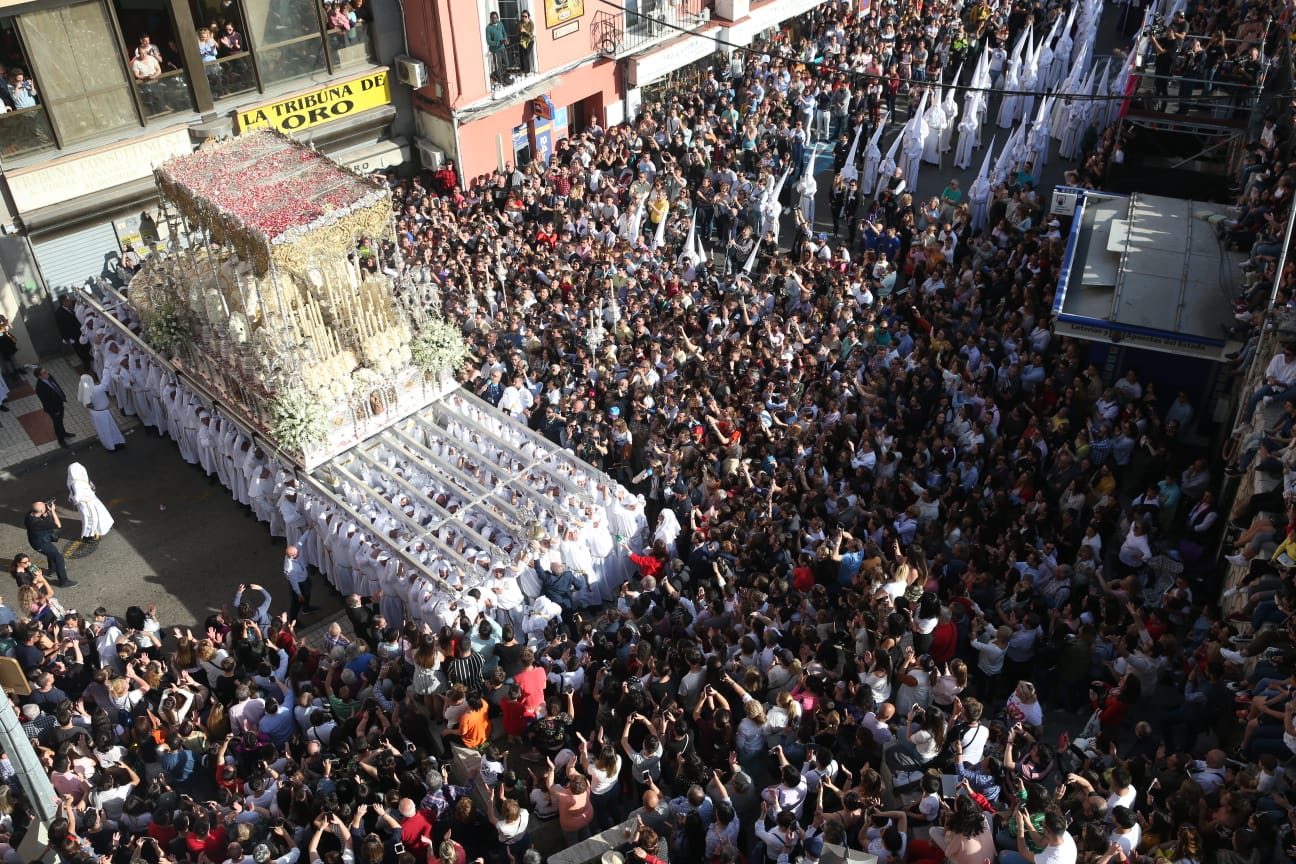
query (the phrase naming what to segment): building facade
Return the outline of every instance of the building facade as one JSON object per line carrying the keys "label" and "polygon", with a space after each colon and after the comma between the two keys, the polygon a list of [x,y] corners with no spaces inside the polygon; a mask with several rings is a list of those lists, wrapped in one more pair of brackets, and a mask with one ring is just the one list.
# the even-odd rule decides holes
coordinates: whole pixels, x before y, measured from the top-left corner
{"label": "building facade", "polygon": [[25,362],[60,348],[51,310],[54,299],[100,276],[115,281],[121,255],[166,247],[165,224],[158,217],[152,170],[167,158],[191,151],[205,140],[235,135],[248,129],[273,126],[303,138],[347,166],[370,171],[408,159],[411,132],[410,89],[398,83],[391,64],[405,51],[402,9],[396,0],[87,0],[0,1],[0,252],[5,277],[0,312],[14,320]]}
{"label": "building facade", "polygon": [[[823,0],[639,0],[466,0],[460,3],[419,4],[406,8],[410,54],[427,64],[429,82],[413,94],[414,120],[425,167],[447,156],[455,159],[461,178],[468,179],[503,167],[548,159],[557,141],[596,122],[605,127],[636,116],[644,88],[688,65],[711,58],[716,51],[749,44],[756,35],[821,4]],[[486,30],[495,14],[507,40],[502,51],[490,51]],[[523,13],[530,16],[535,36],[530,45],[521,40]]]}

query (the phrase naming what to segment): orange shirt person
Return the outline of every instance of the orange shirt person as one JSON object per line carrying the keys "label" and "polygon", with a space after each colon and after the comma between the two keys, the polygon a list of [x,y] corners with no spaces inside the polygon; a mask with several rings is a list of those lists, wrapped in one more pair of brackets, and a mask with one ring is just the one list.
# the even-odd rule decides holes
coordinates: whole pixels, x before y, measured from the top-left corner
{"label": "orange shirt person", "polygon": [[478,749],[486,745],[490,739],[491,733],[491,726],[488,716],[488,706],[484,699],[478,694],[474,692],[468,695],[467,700],[468,710],[459,718],[458,731],[464,747],[471,749]]}

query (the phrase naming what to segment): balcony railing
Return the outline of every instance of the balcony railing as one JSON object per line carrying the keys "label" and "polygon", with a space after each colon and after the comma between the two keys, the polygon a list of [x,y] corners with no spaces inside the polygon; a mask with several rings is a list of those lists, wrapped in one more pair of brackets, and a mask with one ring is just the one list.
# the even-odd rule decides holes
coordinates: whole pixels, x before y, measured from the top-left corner
{"label": "balcony railing", "polygon": [[636,0],[626,0],[624,11],[600,11],[595,14],[591,26],[591,46],[594,51],[607,57],[618,57],[633,53],[669,38],[698,30],[709,21],[711,12],[709,0]]}

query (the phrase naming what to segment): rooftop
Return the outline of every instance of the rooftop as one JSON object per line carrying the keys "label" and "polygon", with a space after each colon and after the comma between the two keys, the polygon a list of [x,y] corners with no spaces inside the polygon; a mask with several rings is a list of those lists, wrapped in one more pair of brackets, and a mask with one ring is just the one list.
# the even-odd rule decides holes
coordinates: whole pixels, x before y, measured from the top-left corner
{"label": "rooftop", "polygon": [[1227,251],[1210,218],[1223,215],[1219,205],[1169,197],[1136,194],[1129,197],[1087,191],[1080,197],[1068,243],[1067,257],[1054,310],[1061,329],[1085,338],[1116,342],[1126,338],[1139,346],[1168,352],[1217,357],[1227,340],[1220,324],[1233,321],[1230,299],[1241,255]]}

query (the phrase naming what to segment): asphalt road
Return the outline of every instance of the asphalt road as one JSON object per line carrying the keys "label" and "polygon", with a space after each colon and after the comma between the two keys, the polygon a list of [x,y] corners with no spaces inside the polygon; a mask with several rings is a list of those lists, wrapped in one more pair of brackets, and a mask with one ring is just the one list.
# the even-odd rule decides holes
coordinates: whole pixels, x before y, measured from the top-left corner
{"label": "asphalt road", "polygon": [[[80,516],[67,499],[66,470],[71,461],[81,461],[117,524],[88,557],[67,561],[69,576],[80,584],[57,592],[62,604],[87,614],[99,605],[119,614],[131,605],[157,604],[159,620],[166,626],[195,626],[232,599],[239,583],[263,583],[273,596],[272,612],[286,611],[288,590],[282,576],[283,539],[271,540],[267,527],[253,518],[218,484],[209,482],[200,469],[184,462],[173,442],[134,429],[126,449],[115,454],[105,451],[96,440],[84,441],[43,461],[19,466],[2,482],[5,493],[0,504],[0,554],[7,564],[17,552],[30,552],[22,522],[33,501],[55,498],[64,524],[61,546],[80,536]],[[304,627],[340,608],[340,600],[316,574],[313,601],[323,609],[300,623]],[[0,592],[9,603],[15,600],[13,586],[6,581]],[[44,556],[34,555],[34,560],[44,567]]]}

